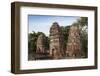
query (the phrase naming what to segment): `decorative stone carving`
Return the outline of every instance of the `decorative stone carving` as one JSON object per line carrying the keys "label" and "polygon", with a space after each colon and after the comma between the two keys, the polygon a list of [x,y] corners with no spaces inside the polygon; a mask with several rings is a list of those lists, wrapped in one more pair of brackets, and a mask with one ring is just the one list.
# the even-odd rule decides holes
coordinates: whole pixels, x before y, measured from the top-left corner
{"label": "decorative stone carving", "polygon": [[50,56],[54,58],[54,59],[58,59],[63,57],[63,44],[61,32],[59,25],[57,22],[54,22],[50,29],[50,50],[49,48],[50,52]]}
{"label": "decorative stone carving", "polygon": [[70,28],[69,33],[67,45],[67,48],[66,53],[67,57],[78,58],[80,58],[84,56],[83,50],[82,49],[82,45],[80,39],[80,30],[78,25],[72,25]]}
{"label": "decorative stone carving", "polygon": [[45,46],[46,42],[46,36],[44,34],[40,34],[38,37],[37,42],[37,48],[36,53],[46,53],[47,51],[46,52],[47,48],[46,50],[46,44]]}

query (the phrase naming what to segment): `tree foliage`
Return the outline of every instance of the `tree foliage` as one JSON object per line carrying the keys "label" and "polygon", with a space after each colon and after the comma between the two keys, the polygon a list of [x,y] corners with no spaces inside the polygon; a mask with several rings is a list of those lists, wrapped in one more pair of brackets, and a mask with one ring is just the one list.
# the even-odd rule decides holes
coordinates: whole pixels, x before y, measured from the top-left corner
{"label": "tree foliage", "polygon": [[86,17],[79,17],[81,18],[77,20],[77,22],[81,27],[88,26],[88,18]]}
{"label": "tree foliage", "polygon": [[63,42],[63,48],[66,49],[66,44],[68,40],[68,38],[70,26],[61,26],[60,28],[61,30]]}
{"label": "tree foliage", "polygon": [[88,18],[86,17],[81,17],[81,18],[77,20],[77,23],[80,27],[80,35],[82,44],[82,48],[86,55],[87,55],[88,51]]}

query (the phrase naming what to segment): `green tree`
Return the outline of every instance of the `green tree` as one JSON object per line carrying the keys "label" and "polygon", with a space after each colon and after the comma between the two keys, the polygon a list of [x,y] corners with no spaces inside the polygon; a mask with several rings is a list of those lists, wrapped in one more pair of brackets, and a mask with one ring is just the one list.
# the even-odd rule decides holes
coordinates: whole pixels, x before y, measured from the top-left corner
{"label": "green tree", "polygon": [[88,18],[86,17],[79,17],[81,18],[77,20],[77,22],[81,27],[88,26]]}
{"label": "green tree", "polygon": [[46,44],[45,45],[47,50],[49,50],[49,45],[50,41],[49,37],[46,37]]}
{"label": "green tree", "polygon": [[70,26],[61,26],[61,28],[60,26],[61,30],[63,41],[64,45],[63,43],[63,46],[66,50],[66,44],[68,40],[68,38]]}
{"label": "green tree", "polygon": [[87,58],[88,50],[88,18],[86,17],[81,17],[81,18],[77,20],[78,25],[79,23],[80,29],[80,34],[82,45],[83,48],[82,48],[86,55]]}

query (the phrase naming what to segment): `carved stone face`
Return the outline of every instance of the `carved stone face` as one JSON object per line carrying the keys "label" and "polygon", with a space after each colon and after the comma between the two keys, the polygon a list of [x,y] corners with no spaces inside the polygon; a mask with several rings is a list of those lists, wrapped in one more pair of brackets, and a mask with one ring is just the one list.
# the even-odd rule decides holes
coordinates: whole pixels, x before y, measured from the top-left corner
{"label": "carved stone face", "polygon": [[60,28],[58,23],[56,22],[54,23],[53,24],[50,29],[50,35],[53,35],[61,33],[60,32]]}
{"label": "carved stone face", "polygon": [[60,32],[60,27],[56,21],[55,24],[54,22],[50,29],[50,51],[51,57],[52,55],[54,59],[58,59],[62,57],[62,55],[61,48],[62,50],[61,45],[62,47],[61,42],[62,44],[61,39],[61,32],[60,34],[61,30]]}
{"label": "carved stone face", "polygon": [[71,26],[68,39],[67,47],[67,51],[68,51],[70,56],[74,57],[79,55],[80,54],[81,56],[81,52],[79,51],[82,51],[81,46],[80,35],[80,31],[78,26]]}

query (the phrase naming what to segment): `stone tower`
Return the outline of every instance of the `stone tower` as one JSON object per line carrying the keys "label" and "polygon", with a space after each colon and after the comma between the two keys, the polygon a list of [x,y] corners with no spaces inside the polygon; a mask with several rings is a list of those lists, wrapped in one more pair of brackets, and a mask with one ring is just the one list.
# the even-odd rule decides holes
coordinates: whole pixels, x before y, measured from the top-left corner
{"label": "stone tower", "polygon": [[69,57],[74,58],[79,58],[83,57],[82,45],[80,39],[80,30],[78,25],[72,25],[70,28],[69,33],[67,45],[66,55]]}
{"label": "stone tower", "polygon": [[55,59],[58,59],[63,57],[63,44],[61,32],[59,24],[56,22],[54,22],[50,29],[50,45],[49,43],[50,47],[50,50],[49,48],[50,52],[49,53],[51,54],[49,55]]}
{"label": "stone tower", "polygon": [[46,42],[46,36],[44,34],[40,34],[38,37],[37,41],[37,45],[36,49],[37,47],[36,53],[46,53],[46,44],[45,46]]}

